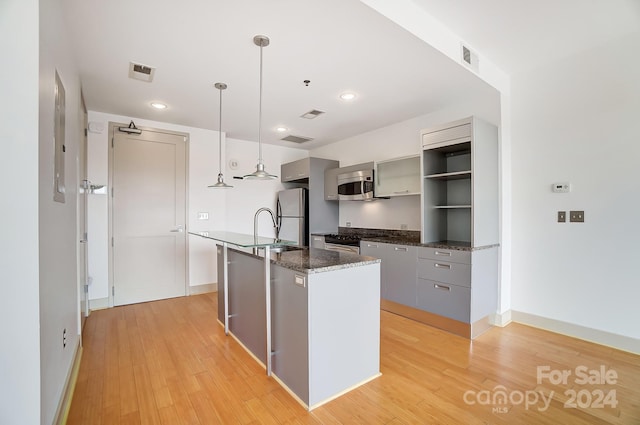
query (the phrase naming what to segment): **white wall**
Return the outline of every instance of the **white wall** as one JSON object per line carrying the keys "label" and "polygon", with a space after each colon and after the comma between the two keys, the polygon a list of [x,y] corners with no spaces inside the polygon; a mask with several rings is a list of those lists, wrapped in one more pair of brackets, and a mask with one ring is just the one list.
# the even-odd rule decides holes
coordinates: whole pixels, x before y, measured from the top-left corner
{"label": "white wall", "polygon": [[[41,416],[43,425],[54,421],[74,358],[74,351],[79,345],[78,323],[79,319],[77,251],[80,238],[77,231],[78,163],[79,144],[82,133],[79,72],[76,67],[61,10],[61,0],[40,2],[40,65],[39,168],[39,196],[40,308]],[[56,69],[66,91],[65,123],[65,203],[53,202],[54,152],[53,146],[55,93],[54,86]],[[63,332],[66,328],[66,347],[63,347]]]}
{"label": "white wall", "polygon": [[[275,212],[277,191],[288,188],[286,184],[280,183],[280,164],[289,162],[309,156],[308,151],[300,149],[263,144],[263,160],[267,171],[272,174],[277,175],[278,179],[265,181],[233,179],[233,176],[241,176],[255,172],[258,155],[258,145],[254,142],[235,139],[227,139],[227,167],[231,160],[237,161],[238,167],[234,170],[228,167],[225,172],[226,182],[233,185],[233,189],[225,190],[227,197],[227,207],[226,214],[227,230],[240,233],[253,234],[254,213],[261,207],[269,207]],[[273,237],[275,233],[272,222],[267,213],[262,213],[259,218],[259,235]]]}
{"label": "white wall", "polygon": [[[527,73],[513,76],[512,96],[513,116],[513,223],[512,306],[514,310],[634,338],[640,338],[639,275],[636,265],[640,256],[640,226],[638,219],[640,208],[640,179],[638,175],[640,160],[640,120],[640,57],[628,53],[640,51],[640,33],[635,33]],[[555,223],[557,210],[585,210],[585,223]],[[572,182],[572,193],[555,195],[550,189],[552,182]]]}
{"label": "white wall", "polygon": [[0,215],[5,226],[0,242],[0,265],[3,293],[0,299],[0,320],[3,324],[3,337],[0,344],[0,424],[40,424],[40,335],[38,227],[38,68],[39,0],[6,0],[0,3],[0,53],[2,60],[0,71],[0,129],[0,145],[4,149],[0,159],[0,175],[4,183],[2,204]]}
{"label": "white wall", "polygon": [[[452,106],[438,111],[346,139],[311,151],[311,156],[316,156],[340,160],[340,166],[347,166],[364,162],[390,159],[421,153],[420,133],[421,129],[466,117],[471,115],[475,115],[497,125],[500,123],[500,108],[498,91],[494,98]],[[388,199],[381,199],[370,202],[340,202],[340,210],[339,225],[344,227],[349,221],[352,227],[383,229],[401,229],[401,224],[407,224],[409,230],[420,230],[420,196],[405,196]]]}

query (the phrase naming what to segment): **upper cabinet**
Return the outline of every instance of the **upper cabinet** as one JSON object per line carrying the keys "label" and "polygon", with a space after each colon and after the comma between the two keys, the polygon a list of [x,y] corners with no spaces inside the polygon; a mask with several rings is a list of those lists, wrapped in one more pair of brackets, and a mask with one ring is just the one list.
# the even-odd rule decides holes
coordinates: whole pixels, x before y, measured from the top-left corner
{"label": "upper cabinet", "polygon": [[310,175],[311,164],[309,163],[311,162],[310,158],[304,158],[299,160],[284,164],[281,165],[281,182],[291,182],[295,181],[308,179]]}
{"label": "upper cabinet", "polygon": [[375,165],[375,186],[374,191],[376,197],[389,197],[411,195],[420,195],[420,155],[413,156],[381,161],[377,161]]}
{"label": "upper cabinet", "polygon": [[470,117],[465,119],[421,131],[422,149],[422,174],[423,180],[422,203],[423,243],[448,241],[452,241],[473,247],[487,246],[498,243],[498,224],[499,212],[498,189],[498,131],[496,127],[475,117]]}

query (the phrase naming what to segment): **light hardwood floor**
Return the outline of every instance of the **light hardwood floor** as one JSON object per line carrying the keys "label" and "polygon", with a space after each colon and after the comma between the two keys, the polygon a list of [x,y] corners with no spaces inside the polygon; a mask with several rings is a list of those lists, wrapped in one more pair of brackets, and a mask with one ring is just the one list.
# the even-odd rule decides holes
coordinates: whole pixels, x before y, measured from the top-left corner
{"label": "light hardwood floor", "polygon": [[[67,424],[102,425],[129,424],[425,424],[640,424],[640,356],[517,324],[491,330],[471,341],[386,312],[381,313],[381,377],[309,413],[298,404],[230,337],[226,337],[215,319],[217,315],[216,293],[212,293],[95,311],[88,318],[84,334],[84,353]],[[581,384],[581,366],[591,370],[606,369],[610,375],[608,384]],[[537,382],[537,369],[547,365],[552,376],[566,369],[571,372],[565,383]],[[565,407],[573,391],[576,395],[576,408]],[[502,390],[507,397],[506,404],[494,397]],[[609,399],[600,398],[600,392],[611,395]],[[611,383],[613,373],[617,374],[616,384]],[[546,409],[542,397],[550,402]]]}

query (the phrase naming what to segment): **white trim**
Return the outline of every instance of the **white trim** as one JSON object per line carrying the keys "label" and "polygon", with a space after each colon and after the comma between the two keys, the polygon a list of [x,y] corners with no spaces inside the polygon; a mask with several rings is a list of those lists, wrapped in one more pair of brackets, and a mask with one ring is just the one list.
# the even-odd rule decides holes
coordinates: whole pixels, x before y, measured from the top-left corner
{"label": "white trim", "polygon": [[111,298],[107,297],[106,298],[94,299],[89,300],[89,303],[90,311],[92,311],[104,309],[111,307],[110,303],[110,299]]}
{"label": "white trim", "polygon": [[197,295],[206,293],[217,292],[218,290],[218,286],[217,281],[213,283],[196,285],[192,286],[189,286],[189,295]]}
{"label": "white trim", "polygon": [[491,323],[496,326],[503,327],[507,326],[508,324],[512,322],[512,310],[508,310],[502,313],[497,313],[493,314],[490,320]]}
{"label": "white trim", "polygon": [[53,423],[59,425],[66,424],[74,392],[76,385],[81,362],[83,349],[80,343],[80,338],[78,338],[78,342],[75,348],[74,353],[72,366],[69,370],[66,378],[63,393],[58,405],[54,421]]}
{"label": "white trim", "polygon": [[512,320],[516,322],[561,334],[581,339],[636,354],[640,354],[640,339],[625,336],[583,326],[518,311],[511,310]]}

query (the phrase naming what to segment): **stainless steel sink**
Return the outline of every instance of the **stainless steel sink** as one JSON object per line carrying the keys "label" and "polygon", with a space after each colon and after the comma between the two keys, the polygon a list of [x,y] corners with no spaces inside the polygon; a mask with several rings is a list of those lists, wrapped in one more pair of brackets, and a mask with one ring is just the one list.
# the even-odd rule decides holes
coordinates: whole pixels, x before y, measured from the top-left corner
{"label": "stainless steel sink", "polygon": [[289,251],[293,251],[302,250],[303,248],[296,246],[283,245],[281,246],[273,247],[269,250],[273,253],[280,253]]}

